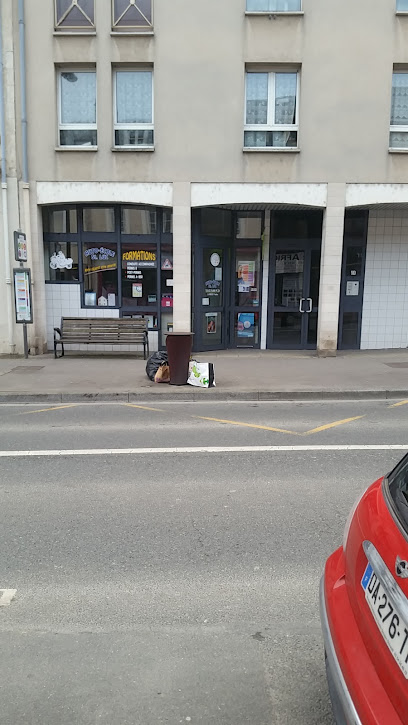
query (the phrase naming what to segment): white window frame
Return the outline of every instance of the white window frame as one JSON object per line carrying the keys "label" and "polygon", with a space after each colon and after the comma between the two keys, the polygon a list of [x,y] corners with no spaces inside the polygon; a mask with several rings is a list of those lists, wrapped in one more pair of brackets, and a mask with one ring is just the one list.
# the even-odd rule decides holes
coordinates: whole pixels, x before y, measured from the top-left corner
{"label": "white window frame", "polygon": [[[57,10],[57,0],[54,0],[54,14],[55,18],[54,27],[56,33],[78,33],[93,34],[95,33],[96,23],[95,15],[96,11],[96,0],[93,0],[94,8],[94,20],[92,21],[82,8],[79,0],[79,4],[73,1],[72,4],[64,14],[58,19]],[[89,23],[89,27],[86,26],[70,25],[61,26],[61,22],[67,17],[74,4],[77,4],[84,17],[88,19]]]}
{"label": "white window frame", "polygon": [[67,124],[62,122],[62,106],[61,99],[62,95],[61,90],[61,75],[67,73],[93,73],[95,76],[95,115],[97,120],[98,99],[97,98],[97,77],[96,68],[78,68],[62,67],[58,69],[58,149],[77,150],[97,150],[97,144],[88,146],[82,145],[63,145],[60,141],[60,132],[66,130],[93,130],[97,132],[97,122],[89,124],[71,123]]}
{"label": "white window frame", "polygon": [[[393,125],[392,126],[390,122],[390,133],[405,133],[408,137],[408,123],[405,125]],[[408,152],[408,147],[400,146],[390,146],[390,138],[389,136],[389,150],[394,151],[403,151]],[[400,74],[404,74],[408,77],[408,71],[403,71],[393,70],[392,77],[392,81],[391,92],[392,94],[393,79],[394,75]]]}
{"label": "white window frame", "polygon": [[[115,0],[111,0],[112,14],[112,34],[143,34],[152,35],[154,31],[153,0],[150,0],[151,6],[151,22],[146,17],[147,25],[141,25],[143,26],[120,25],[120,21],[127,11],[128,7],[118,18],[115,19]],[[137,0],[136,1],[136,8],[137,6]],[[129,3],[130,6],[133,3]]]}
{"label": "white window frame", "polygon": [[[113,146],[115,149],[146,150],[154,150],[155,141],[154,130],[154,69],[151,67],[125,67],[123,68],[115,68],[113,74]],[[152,99],[152,123],[119,123],[117,120],[117,82],[116,84],[117,73],[122,73],[125,72],[149,72],[151,75]],[[133,130],[137,131],[146,130],[153,130],[153,144],[140,144],[116,145],[115,132],[119,130]]]}
{"label": "white window frame", "polygon": [[[271,71],[259,69],[249,70],[245,70],[245,94],[244,117],[244,132],[248,131],[283,132],[297,132],[297,142],[296,147],[280,146],[244,146],[244,150],[270,151],[271,150],[298,150],[299,146],[299,124],[298,120],[299,114],[299,101],[300,73],[298,69],[286,69],[282,68]],[[282,74],[284,73],[296,73],[297,78],[296,89],[296,105],[295,124],[274,124],[275,104],[275,94],[276,74]],[[268,90],[267,113],[267,124],[246,124],[247,106],[247,78],[250,73],[264,73],[268,74]]]}
{"label": "white window frame", "polygon": [[246,9],[245,12],[246,15],[265,15],[269,16],[274,15],[304,15],[303,8],[303,0],[301,0],[300,5],[300,10],[250,10]]}

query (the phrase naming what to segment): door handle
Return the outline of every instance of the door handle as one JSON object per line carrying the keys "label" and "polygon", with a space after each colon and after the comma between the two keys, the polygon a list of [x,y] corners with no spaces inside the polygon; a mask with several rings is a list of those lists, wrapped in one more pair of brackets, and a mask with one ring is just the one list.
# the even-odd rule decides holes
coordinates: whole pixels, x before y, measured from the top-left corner
{"label": "door handle", "polygon": [[306,298],[309,304],[309,309],[308,307],[307,313],[311,313],[312,311],[313,306],[313,302],[312,298],[308,297],[310,298]]}
{"label": "door handle", "polygon": [[299,303],[299,311],[300,313],[304,313],[305,311],[303,308],[303,304],[302,304],[305,300],[305,298],[300,298]]}

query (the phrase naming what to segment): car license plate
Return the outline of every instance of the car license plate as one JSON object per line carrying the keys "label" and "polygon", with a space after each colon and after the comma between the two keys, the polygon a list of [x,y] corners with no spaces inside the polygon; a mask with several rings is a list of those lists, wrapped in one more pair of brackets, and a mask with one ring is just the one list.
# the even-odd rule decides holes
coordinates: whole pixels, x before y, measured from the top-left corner
{"label": "car license plate", "polygon": [[370,564],[368,564],[364,573],[361,584],[365,592],[365,597],[378,627],[382,634],[389,648],[405,677],[408,679],[408,623],[404,622],[400,614],[396,611],[394,606],[391,602],[387,593]]}

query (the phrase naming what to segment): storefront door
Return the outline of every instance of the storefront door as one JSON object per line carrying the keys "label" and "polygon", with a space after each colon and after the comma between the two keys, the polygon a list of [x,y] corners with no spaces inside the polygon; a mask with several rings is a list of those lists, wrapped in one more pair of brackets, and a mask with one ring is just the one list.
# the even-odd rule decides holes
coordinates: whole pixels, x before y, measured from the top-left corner
{"label": "storefront door", "polygon": [[194,346],[196,350],[213,350],[224,349],[227,345],[228,323],[228,307],[229,271],[230,261],[229,246],[222,242],[217,244],[204,244],[196,250],[196,269],[197,273],[195,277],[195,335]]}
{"label": "storefront door", "polygon": [[212,350],[232,348],[258,348],[260,340],[260,298],[261,276],[261,247],[257,244],[245,243],[234,247],[222,240],[218,244],[203,242],[196,251],[195,298],[195,336],[194,345],[196,350]]}
{"label": "storefront door", "polygon": [[281,349],[288,348],[298,349],[309,348],[315,348],[317,344],[317,325],[320,270],[320,245],[307,244],[309,245],[289,245],[285,248],[277,246],[271,253],[270,285],[269,290],[269,347]]}

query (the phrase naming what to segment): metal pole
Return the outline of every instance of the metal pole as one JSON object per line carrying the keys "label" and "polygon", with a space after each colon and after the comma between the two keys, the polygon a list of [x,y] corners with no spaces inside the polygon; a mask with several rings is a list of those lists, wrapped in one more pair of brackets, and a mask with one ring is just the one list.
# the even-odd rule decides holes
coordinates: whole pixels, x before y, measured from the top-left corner
{"label": "metal pole", "polygon": [[27,327],[26,323],[23,323],[23,333],[24,351],[24,355],[25,359],[28,359],[28,342]]}
{"label": "metal pole", "polygon": [[14,338],[14,329],[12,299],[11,296],[12,292],[9,241],[8,200],[7,169],[6,158],[5,114],[4,102],[4,83],[3,76],[4,72],[3,61],[3,32],[2,13],[4,10],[0,3],[0,144],[1,166],[2,209],[3,223],[3,235],[5,270],[6,298],[7,309],[8,331],[8,340],[10,349],[10,353],[14,353],[15,349]]}

